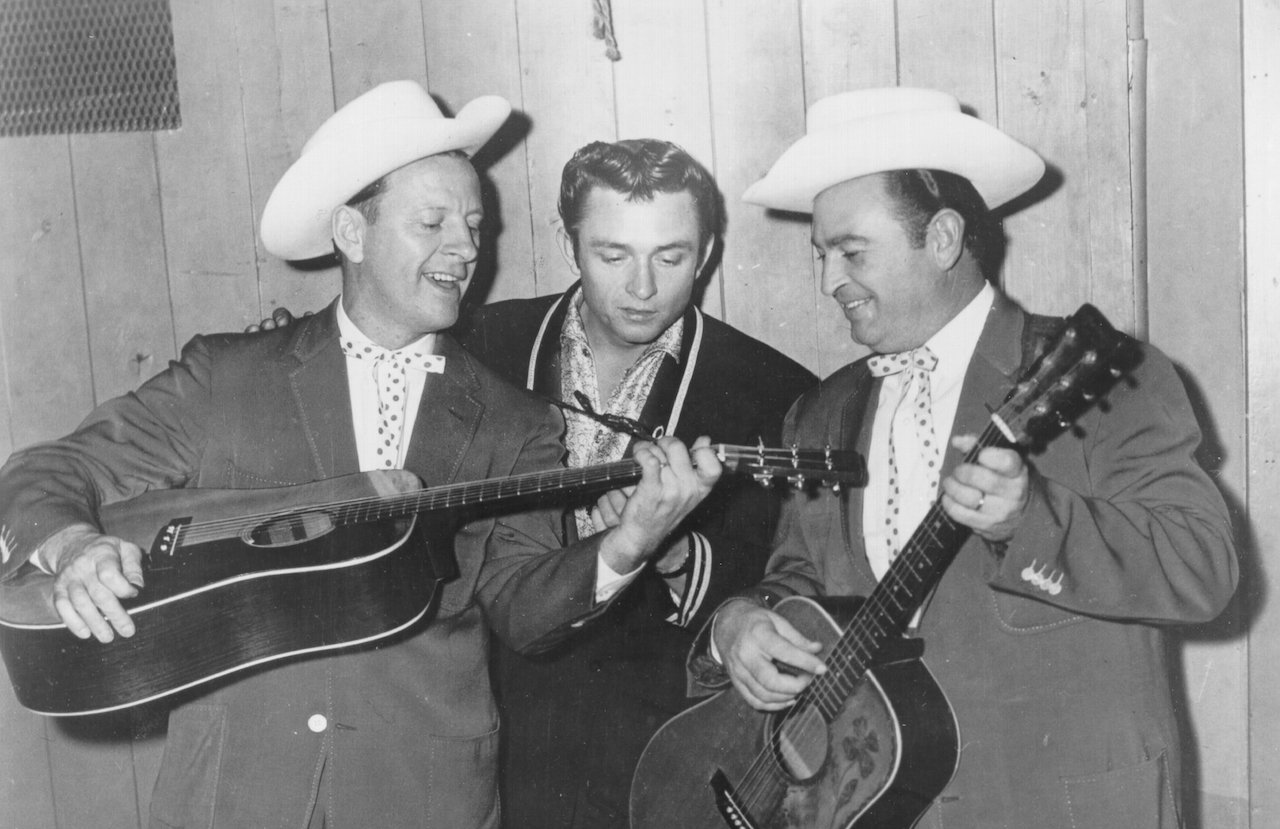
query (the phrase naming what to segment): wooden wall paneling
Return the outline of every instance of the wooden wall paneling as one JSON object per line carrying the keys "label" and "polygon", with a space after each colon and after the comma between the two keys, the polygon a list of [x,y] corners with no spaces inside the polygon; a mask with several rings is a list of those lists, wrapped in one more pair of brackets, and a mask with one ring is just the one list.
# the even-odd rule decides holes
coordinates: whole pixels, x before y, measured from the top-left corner
{"label": "wooden wall paneling", "polygon": [[175,3],[172,8],[175,49],[183,124],[181,129],[155,135],[170,289],[173,301],[175,331],[180,344],[199,332],[236,330],[259,318],[254,219],[250,199],[236,37],[234,6],[221,3]]}
{"label": "wooden wall paneling", "polygon": [[994,0],[997,86],[999,119],[997,125],[1041,154],[1064,182],[1056,192],[1005,221],[1009,243],[1003,278],[1004,288],[1030,310],[1041,313],[1068,313],[1090,298],[1089,262],[1083,240],[1089,239],[1087,146],[1088,142],[1087,110],[1080,105],[1085,99],[1084,0]]}
{"label": "wooden wall paneling", "polygon": [[110,133],[70,137],[71,154],[74,161],[78,235],[83,264],[85,304],[97,403],[130,391],[164,367],[176,353],[173,317],[166,267],[165,246],[154,146],[151,133]]}
{"label": "wooden wall paneling", "polygon": [[[613,68],[616,95],[617,131],[619,138],[654,137],[676,142],[715,175],[716,161],[713,148],[707,48],[706,18],[703,3],[684,0],[613,0],[614,31],[629,45]],[[718,272],[707,276],[701,307],[705,312],[724,318],[723,285]]]}
{"label": "wooden wall paneling", "polygon": [[0,162],[0,248],[4,251],[0,275],[0,298],[10,394],[12,439],[15,449],[69,432],[92,406],[91,358],[88,349],[80,252],[76,232],[76,211],[70,154],[66,137],[4,138]]}
{"label": "wooden wall paneling", "polygon": [[422,33],[422,8],[417,0],[382,0],[372,3],[361,0],[328,0],[329,36],[335,104],[338,108],[374,86],[387,81],[409,79],[424,82],[427,68]]}
{"label": "wooden wall paneling", "polygon": [[1085,113],[1086,149],[1084,198],[1088,224],[1086,251],[1090,281],[1088,299],[1103,311],[1117,328],[1133,334],[1136,330],[1137,311],[1133,251],[1135,226],[1130,154],[1129,33],[1125,4],[1095,0],[1088,0],[1084,8],[1083,35],[1085,98],[1078,104]]}
{"label": "wooden wall paneling", "polygon": [[[807,105],[832,94],[858,89],[899,85],[898,26],[902,11],[878,0],[804,0],[801,7],[804,66],[803,86]],[[811,367],[822,377],[865,353],[866,349],[850,340],[848,323],[836,303],[821,293],[821,272],[814,264],[805,224],[804,252],[808,258],[789,263],[788,272],[797,275],[805,269],[812,269],[812,281],[808,287],[811,317],[816,333],[816,362]],[[804,133],[802,121],[792,140]]]}
{"label": "wooden wall paneling", "polygon": [[[1243,309],[1244,297],[1243,225],[1244,213],[1240,3],[1234,0],[1188,4],[1166,0],[1146,0],[1145,25],[1148,42],[1148,177],[1147,194],[1150,339],[1173,358],[1181,369],[1206,438],[1199,455],[1219,483],[1240,524],[1243,584],[1256,585],[1264,579],[1263,562],[1270,553],[1249,543],[1251,536],[1243,508],[1247,468]],[[1187,631],[1188,644],[1181,653],[1188,718],[1193,726],[1186,743],[1194,758],[1188,783],[1192,825],[1218,828],[1248,825],[1248,681],[1245,632],[1251,620],[1241,602],[1204,630]]]}
{"label": "wooden wall paneling", "polygon": [[[1245,194],[1245,230],[1248,393],[1247,407],[1248,511],[1253,527],[1250,555],[1273,562],[1280,547],[1280,523],[1275,506],[1280,500],[1280,375],[1275,362],[1280,350],[1280,250],[1274,239],[1280,225],[1280,6],[1266,0],[1246,0],[1242,3]],[[1276,583],[1272,566],[1269,578],[1258,577],[1242,587],[1256,616],[1250,628],[1248,644],[1249,782],[1247,792],[1253,827],[1280,825],[1280,693],[1280,602],[1275,601]]]}
{"label": "wooden wall paneling", "polygon": [[898,0],[898,61],[901,85],[934,88],[952,93],[970,113],[993,125],[998,123],[996,88],[993,0],[955,0],[942,4],[928,0]]}
{"label": "wooden wall paneling", "polygon": [[799,7],[761,0],[707,0],[712,115],[718,183],[726,198],[728,223],[722,269],[726,317],[731,323],[816,371],[825,340],[842,336],[814,324],[815,306],[807,217],[780,217],[740,200],[746,188],[764,175],[783,150],[803,134],[805,106]]}
{"label": "wooden wall paneling", "polygon": [[903,15],[902,0],[896,5],[876,0],[801,0],[800,5],[805,92],[808,103],[839,93],[857,89],[899,85],[898,66],[897,19]]}
{"label": "wooden wall paneling", "polygon": [[278,180],[298,156],[305,141],[334,110],[327,11],[324,0],[235,0],[235,31],[241,82],[240,94],[244,114],[246,154],[260,304],[256,312],[263,317],[279,305],[298,313],[323,307],[340,291],[340,276],[336,266],[321,269],[297,268],[265,250],[260,241],[261,214]]}
{"label": "wooden wall paneling", "polygon": [[477,159],[491,187],[490,199],[496,198],[496,215],[492,201],[486,205],[485,242],[467,300],[477,302],[533,296],[536,292],[532,242],[527,147],[523,140],[528,127],[521,98],[521,64],[515,0],[475,0],[463,5],[423,0],[423,31],[430,88],[443,97],[455,112],[477,96],[497,94],[512,102],[513,116]]}
{"label": "wooden wall paneling", "polygon": [[[564,290],[574,279],[554,238],[560,224],[556,208],[562,169],[575,150],[593,140],[614,140],[618,137],[611,61],[605,55],[605,44],[591,35],[592,9],[589,3],[547,3],[536,0],[516,0],[523,107],[530,124],[526,147],[532,222],[532,244],[536,294],[543,295]],[[623,60],[630,47],[624,32],[619,33]]]}

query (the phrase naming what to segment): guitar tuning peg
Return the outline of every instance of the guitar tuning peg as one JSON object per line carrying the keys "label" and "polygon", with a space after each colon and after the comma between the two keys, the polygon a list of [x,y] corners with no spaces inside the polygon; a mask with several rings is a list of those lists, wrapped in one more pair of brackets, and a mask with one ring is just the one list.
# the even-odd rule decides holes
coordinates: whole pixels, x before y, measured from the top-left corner
{"label": "guitar tuning peg", "polygon": [[843,487],[839,480],[837,480],[831,484],[831,489],[833,493],[839,495],[842,491]]}
{"label": "guitar tuning peg", "polygon": [[1117,378],[1121,377],[1123,373],[1120,369],[1113,367],[1108,370],[1112,377]]}
{"label": "guitar tuning peg", "polygon": [[798,474],[787,477],[787,480],[790,485],[795,488],[800,489],[804,487],[806,481],[805,476]]}
{"label": "guitar tuning peg", "polygon": [[773,479],[768,473],[753,473],[753,479],[760,485],[765,488],[771,488],[773,484]]}

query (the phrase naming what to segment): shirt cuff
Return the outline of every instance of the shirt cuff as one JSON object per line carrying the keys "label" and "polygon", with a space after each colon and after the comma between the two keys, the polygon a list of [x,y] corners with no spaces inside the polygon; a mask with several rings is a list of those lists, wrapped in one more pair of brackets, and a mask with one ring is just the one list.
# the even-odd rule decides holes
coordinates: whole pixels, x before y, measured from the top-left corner
{"label": "shirt cuff", "polygon": [[596,604],[602,604],[607,602],[635,579],[643,568],[643,565],[626,574],[619,574],[608,565],[602,556],[597,556],[596,582],[594,595]]}

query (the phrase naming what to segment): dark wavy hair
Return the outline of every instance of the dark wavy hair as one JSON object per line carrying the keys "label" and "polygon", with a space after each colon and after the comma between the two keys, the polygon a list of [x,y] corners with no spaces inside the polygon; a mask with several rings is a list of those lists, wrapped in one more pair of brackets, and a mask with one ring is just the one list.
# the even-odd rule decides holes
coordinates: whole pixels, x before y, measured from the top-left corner
{"label": "dark wavy hair", "polygon": [[892,170],[883,174],[886,191],[896,205],[895,212],[915,247],[923,247],[930,220],[942,209],[953,209],[963,218],[965,225],[964,242],[985,276],[992,279],[1004,255],[1004,236],[1002,223],[987,207],[984,200],[967,178],[946,171],[927,169]]}
{"label": "dark wavy hair", "polygon": [[689,192],[694,199],[699,219],[699,243],[702,250],[724,230],[724,200],[709,172],[678,145],[668,141],[653,139],[629,139],[613,143],[593,142],[579,149],[564,167],[557,209],[577,254],[578,248],[578,233],[586,200],[593,187],[604,187],[626,195],[629,201],[653,199],[655,194]]}

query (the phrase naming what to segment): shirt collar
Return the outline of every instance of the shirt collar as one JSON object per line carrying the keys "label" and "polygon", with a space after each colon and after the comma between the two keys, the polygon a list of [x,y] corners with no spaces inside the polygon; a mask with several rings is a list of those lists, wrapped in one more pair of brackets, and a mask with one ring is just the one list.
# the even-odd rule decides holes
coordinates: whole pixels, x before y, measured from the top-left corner
{"label": "shirt collar", "polygon": [[[370,340],[349,317],[343,305],[341,294],[337,302],[336,316],[340,339],[350,340],[360,344],[369,344],[378,345]],[[436,335],[433,331],[395,351],[416,351],[425,354],[435,354]]]}
{"label": "shirt collar", "polygon": [[962,379],[975,350],[990,310],[995,300],[995,292],[990,283],[984,282],[983,287],[967,305],[925,343],[938,359],[938,365],[933,374],[934,378],[945,381]]}

